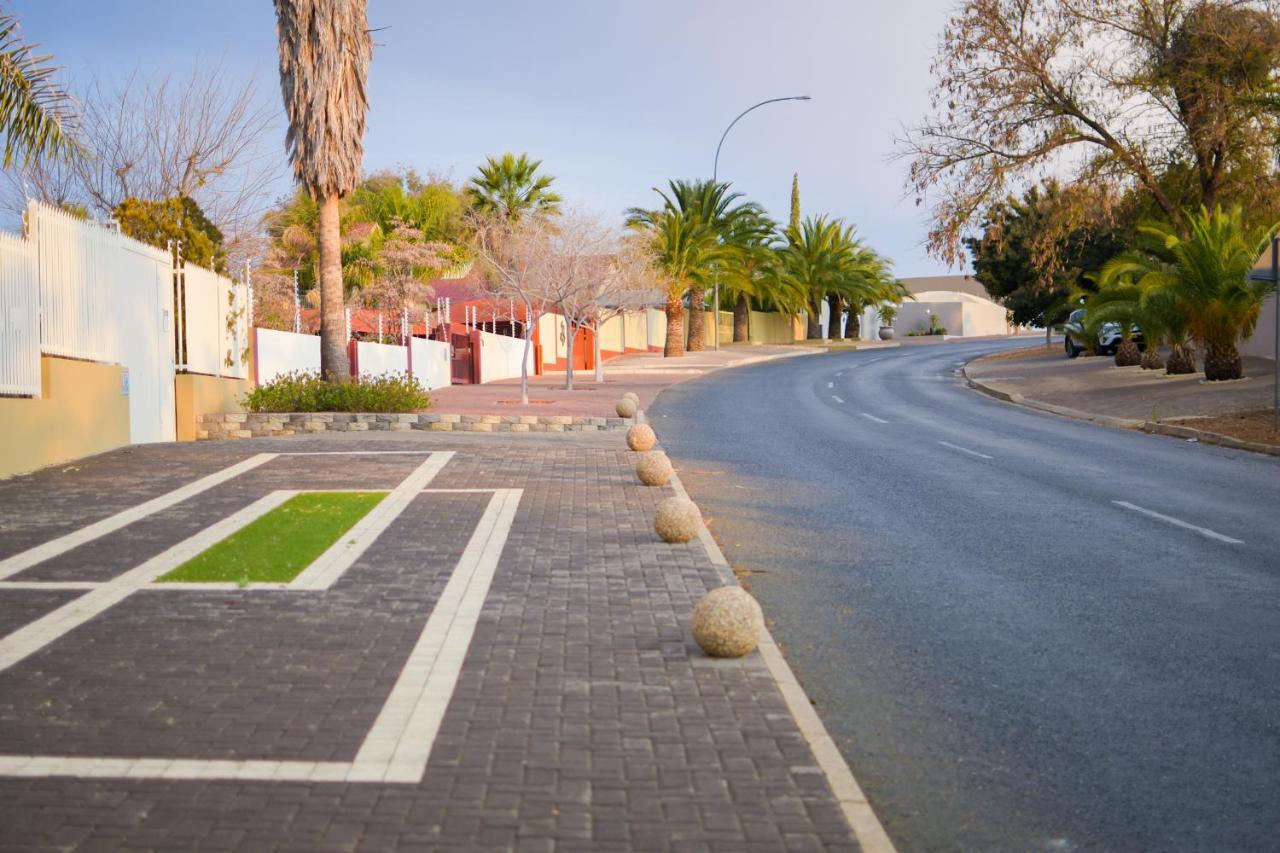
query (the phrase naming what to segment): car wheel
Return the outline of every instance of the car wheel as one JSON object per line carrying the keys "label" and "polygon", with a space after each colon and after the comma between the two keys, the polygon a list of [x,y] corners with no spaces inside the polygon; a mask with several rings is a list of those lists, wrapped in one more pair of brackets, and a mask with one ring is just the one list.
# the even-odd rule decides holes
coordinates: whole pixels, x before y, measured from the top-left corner
{"label": "car wheel", "polygon": [[1081,351],[1080,349],[1075,347],[1070,337],[1069,336],[1065,338],[1065,351],[1068,358],[1071,359],[1077,358]]}

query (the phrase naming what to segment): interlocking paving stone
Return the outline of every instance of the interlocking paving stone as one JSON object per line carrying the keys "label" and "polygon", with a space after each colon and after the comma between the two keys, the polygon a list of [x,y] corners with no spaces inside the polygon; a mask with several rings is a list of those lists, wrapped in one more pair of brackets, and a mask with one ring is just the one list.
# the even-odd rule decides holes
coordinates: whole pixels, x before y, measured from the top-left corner
{"label": "interlocking paving stone", "polygon": [[[152,465],[187,466],[189,481],[211,454],[226,465],[259,451],[359,449],[451,449],[458,454],[428,488],[521,488],[523,497],[421,785],[0,778],[0,847],[31,848],[387,849],[682,850],[856,849],[836,802],[761,660],[711,661],[700,654],[686,631],[693,602],[721,580],[699,545],[662,544],[649,529],[654,505],[669,492],[638,485],[619,436],[493,439],[425,433],[407,438],[392,434],[239,441],[233,456],[219,443],[167,447],[148,456]],[[417,499],[332,589],[321,593],[288,591],[140,592],[0,676],[0,753],[348,759],[371,723],[488,496],[427,494]],[[119,509],[155,495],[143,472],[99,456]],[[361,463],[346,457],[308,457],[316,472],[336,473],[357,489]],[[91,520],[104,513],[62,495],[27,499]],[[24,530],[44,530],[43,540],[75,526],[39,525],[39,512],[27,510]],[[90,475],[74,484],[83,494],[102,493]],[[0,510],[16,497],[0,486]],[[26,590],[0,590],[1,603]],[[51,476],[43,491],[61,487]]]}
{"label": "interlocking paving stone", "polygon": [[83,592],[71,590],[20,589],[13,589],[0,592],[0,638],[7,635],[40,617],[80,596]]}

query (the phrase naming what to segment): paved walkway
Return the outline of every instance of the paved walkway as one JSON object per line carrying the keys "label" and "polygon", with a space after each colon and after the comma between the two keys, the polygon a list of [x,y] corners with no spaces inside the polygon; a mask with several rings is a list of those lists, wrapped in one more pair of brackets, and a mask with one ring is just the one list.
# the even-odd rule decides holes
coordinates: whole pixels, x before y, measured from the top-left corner
{"label": "paved walkway", "polygon": [[688,353],[679,358],[664,359],[661,354],[629,354],[605,362],[605,383],[594,383],[594,370],[576,370],[574,391],[564,391],[564,372],[530,377],[530,404],[520,404],[520,380],[516,379],[476,385],[455,385],[431,392],[433,411],[463,414],[546,414],[580,416],[612,417],[617,400],[628,390],[636,393],[645,409],[666,387],[717,370],[769,359],[811,354],[821,350],[805,347],[732,345],[715,352]]}
{"label": "paved walkway", "polygon": [[1273,361],[1247,357],[1244,362],[1245,380],[1207,383],[1202,374],[1167,376],[1163,370],[1149,371],[1136,366],[1117,369],[1111,356],[1066,358],[1059,338],[1051,348],[1033,347],[1028,352],[979,359],[964,367],[969,378],[999,392],[1018,395],[1041,402],[1110,417],[1144,421],[1215,415],[1227,412],[1257,409],[1269,406],[1273,398]]}
{"label": "paved walkway", "polygon": [[[724,581],[702,544],[667,545],[650,530],[654,506],[671,490],[640,487],[619,435],[498,438],[387,433],[148,446],[125,449],[0,484],[0,849],[343,849],[686,850],[855,849],[842,809],[760,655],[737,661],[706,659],[688,636],[688,617],[698,597]],[[152,585],[154,577],[269,508],[292,489],[389,489],[380,507],[291,584],[274,587]]]}

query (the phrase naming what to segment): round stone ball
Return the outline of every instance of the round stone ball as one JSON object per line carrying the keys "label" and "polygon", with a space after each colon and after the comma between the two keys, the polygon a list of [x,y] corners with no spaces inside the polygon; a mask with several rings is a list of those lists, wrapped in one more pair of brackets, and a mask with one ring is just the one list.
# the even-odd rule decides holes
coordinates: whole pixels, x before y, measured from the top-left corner
{"label": "round stone ball", "polygon": [[637,403],[629,397],[623,397],[616,403],[615,410],[618,417],[627,418],[635,418],[638,408]]}
{"label": "round stone ball", "polygon": [[702,519],[699,509],[691,500],[681,497],[669,497],[659,503],[655,515],[655,530],[665,542],[672,543],[685,543],[695,538],[702,526]]}
{"label": "round stone ball", "polygon": [[733,658],[742,657],[756,648],[764,628],[763,614],[759,604],[752,596],[739,586],[726,586],[711,591],[700,600],[693,611],[691,627],[694,638],[705,653],[712,657]]}
{"label": "round stone ball", "polygon": [[641,423],[632,426],[627,430],[626,441],[629,448],[634,451],[647,451],[653,448],[656,442],[656,435],[650,425]]}
{"label": "round stone ball", "polygon": [[645,486],[664,486],[669,480],[672,473],[672,466],[666,454],[661,451],[651,451],[644,454],[638,461],[635,470],[638,478]]}
{"label": "round stone ball", "polygon": [[632,400],[636,403],[638,408],[639,403],[639,399],[638,395],[634,392],[627,391],[623,394],[623,398],[628,398]]}

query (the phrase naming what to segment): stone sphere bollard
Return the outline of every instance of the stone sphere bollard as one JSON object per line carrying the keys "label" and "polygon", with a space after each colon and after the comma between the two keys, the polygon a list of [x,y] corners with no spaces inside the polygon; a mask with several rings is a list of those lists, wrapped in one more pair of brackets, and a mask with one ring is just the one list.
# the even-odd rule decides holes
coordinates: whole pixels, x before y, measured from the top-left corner
{"label": "stone sphere bollard", "polygon": [[637,477],[645,486],[664,486],[669,480],[672,473],[672,466],[666,454],[660,451],[651,451],[643,455],[637,463],[635,469]]}
{"label": "stone sphere bollard", "polygon": [[638,409],[637,403],[629,397],[623,397],[616,404],[615,409],[617,416],[624,418],[633,418],[636,416]]}
{"label": "stone sphere bollard", "polygon": [[636,424],[629,428],[626,435],[626,441],[629,448],[634,451],[646,451],[652,449],[656,442],[656,435],[649,424]]}
{"label": "stone sphere bollard", "polygon": [[726,586],[711,591],[698,602],[693,612],[691,626],[695,640],[705,653],[713,657],[735,658],[744,656],[756,648],[764,628],[763,614],[759,604],[752,596],[739,586]]}
{"label": "stone sphere bollard", "polygon": [[638,407],[639,403],[639,399],[638,395],[634,392],[629,392],[623,393],[623,398],[628,398],[634,401]]}
{"label": "stone sphere bollard", "polygon": [[671,497],[660,502],[656,510],[654,526],[656,531],[663,540],[669,543],[684,543],[696,538],[703,524],[699,509],[691,500],[681,497]]}

